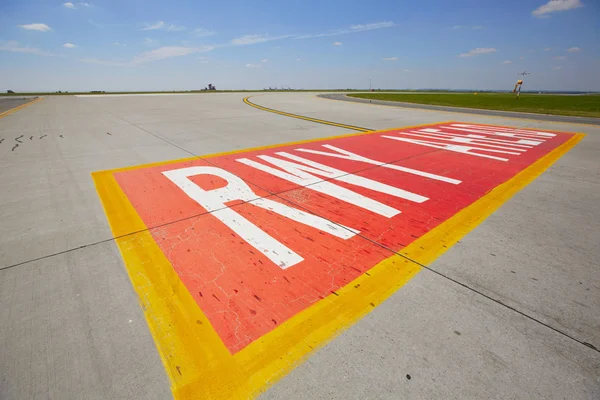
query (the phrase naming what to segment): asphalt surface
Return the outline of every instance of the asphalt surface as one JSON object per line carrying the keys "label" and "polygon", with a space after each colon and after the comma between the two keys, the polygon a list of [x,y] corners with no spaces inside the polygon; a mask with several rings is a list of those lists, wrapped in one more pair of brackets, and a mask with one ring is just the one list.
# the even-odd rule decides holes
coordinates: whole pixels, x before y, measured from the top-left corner
{"label": "asphalt surface", "polygon": [[34,100],[34,98],[22,97],[0,97],[0,114],[4,112],[12,109],[21,105],[29,102],[33,100]]}
{"label": "asphalt surface", "polygon": [[[267,399],[508,398],[521,399],[544,398],[593,399],[600,398],[600,353],[591,347],[600,348],[600,246],[600,127],[529,119],[521,120],[467,113],[454,115],[416,108],[372,107],[352,102],[333,102],[310,93],[277,93],[252,96],[253,103],[290,113],[374,129],[382,129],[450,120],[586,133],[585,139],[430,266],[442,275],[425,270],[344,333],[321,348],[263,395]],[[172,96],[51,96],[0,119],[0,186],[0,362],[0,398],[121,399],[162,399],[171,397],[170,383],[112,235],[90,174],[96,171],[254,147],[344,134],[352,131],[255,109],[243,103],[244,93]],[[13,148],[17,137],[23,143]]]}
{"label": "asphalt surface", "polygon": [[327,99],[380,105],[392,107],[418,109],[452,112],[466,114],[471,114],[512,118],[532,119],[542,121],[564,122],[571,123],[600,125],[600,118],[581,117],[526,113],[478,109],[459,107],[453,107],[401,102],[363,99],[361,98],[350,97],[345,94],[335,93],[330,93],[326,94],[320,94],[317,96]]}

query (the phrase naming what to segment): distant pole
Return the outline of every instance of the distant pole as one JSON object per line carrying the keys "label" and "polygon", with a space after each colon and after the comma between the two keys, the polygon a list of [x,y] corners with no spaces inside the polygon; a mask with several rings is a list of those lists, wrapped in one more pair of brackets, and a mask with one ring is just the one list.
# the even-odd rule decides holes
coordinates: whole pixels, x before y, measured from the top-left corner
{"label": "distant pole", "polygon": [[[515,86],[515,90],[517,94],[517,99],[519,99],[522,86],[523,82],[523,79],[519,79],[517,82],[517,84]],[[524,78],[525,75],[529,75],[529,72],[525,71],[522,72],[517,74]]]}
{"label": "distant pole", "polygon": [[369,78],[369,91],[372,91],[372,86],[371,81],[372,83],[372,78]]}

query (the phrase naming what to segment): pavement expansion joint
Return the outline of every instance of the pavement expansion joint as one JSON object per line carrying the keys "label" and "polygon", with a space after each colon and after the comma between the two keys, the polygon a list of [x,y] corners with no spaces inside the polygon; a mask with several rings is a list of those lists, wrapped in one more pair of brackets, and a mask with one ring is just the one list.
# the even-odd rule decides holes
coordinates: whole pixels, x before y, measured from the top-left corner
{"label": "pavement expansion joint", "polygon": [[[191,215],[182,218],[151,226],[141,230],[137,230],[63,251],[43,256],[0,268],[1,271],[48,258],[117,240],[141,233],[145,231],[150,231],[199,217],[219,211],[266,198],[275,197],[292,204],[312,214],[312,211],[293,199],[282,197],[281,195],[294,191],[300,188],[306,188],[343,177],[363,172],[409,159],[416,156],[413,155],[356,170],[334,177],[321,179],[316,182],[303,185],[274,193],[252,181],[247,181],[270,194],[252,200],[225,207],[219,209]],[[595,351],[600,352],[594,345],[578,339],[546,323],[476,289],[463,282],[455,279],[401,253],[397,252],[378,241],[359,233],[358,236],[411,262],[434,273],[447,280],[463,287],[491,301],[525,317],[535,322]],[[250,102],[247,96],[243,102],[253,107],[265,111],[322,124],[337,126],[344,128],[369,132],[374,130],[336,123],[275,110]],[[139,126],[123,118],[104,110],[113,116],[157,138],[162,141],[214,166],[219,166],[212,162],[210,157],[203,157]],[[332,220],[328,220],[331,224],[336,225],[344,229],[348,228]],[[437,149],[429,151],[431,153],[441,151]],[[336,291],[331,291],[332,294],[337,295]]]}
{"label": "pavement expansion joint", "polygon": [[[413,263],[442,277],[447,280],[463,287],[491,301],[525,317],[545,327],[595,351],[600,353],[600,350],[590,343],[580,340],[560,330],[553,327],[534,317],[511,306],[480,291],[470,286],[465,283],[450,277],[426,265],[395,251],[384,245],[363,235],[359,234],[363,238],[404,258]],[[296,114],[292,114],[283,112],[258,105],[249,101],[249,96],[243,99],[245,103],[251,106],[265,111],[277,113],[282,115],[286,115],[294,118],[303,117]],[[310,119],[312,122],[325,124],[342,125],[318,119]],[[516,128],[523,128],[531,124],[524,124]],[[404,161],[406,158],[390,162],[390,164],[400,161]],[[297,206],[302,207],[301,204],[296,203]],[[330,221],[335,224],[337,222]],[[349,125],[344,126],[349,128]]]}
{"label": "pavement expansion joint", "polygon": [[[124,99],[82,100],[79,105],[87,115],[101,111],[93,138],[109,147],[126,132],[131,134],[129,146],[147,145],[142,153],[124,156],[120,147],[113,158],[92,165],[80,173],[94,184],[84,193],[86,204],[101,205],[110,229],[75,237],[73,218],[61,231],[67,239],[19,256],[30,259],[0,268],[8,288],[21,277],[60,276],[73,273],[106,282],[106,288],[127,296],[128,302],[114,301],[106,311],[126,309],[138,315],[134,343],[147,339],[157,374],[166,379],[160,384],[176,398],[250,398],[261,394],[328,343],[314,361],[346,341],[387,320],[397,322],[363,339],[374,342],[376,334],[398,338],[409,347],[393,350],[412,366],[399,375],[413,385],[423,378],[412,357],[424,358],[433,340],[445,349],[438,357],[445,371],[458,353],[466,360],[504,359],[509,352],[520,353],[488,374],[530,371],[536,361],[559,364],[551,377],[585,373],[599,352],[595,334],[572,317],[564,319],[515,293],[521,289],[547,290],[542,270],[564,279],[563,270],[551,270],[541,262],[530,266],[517,255],[517,265],[509,265],[515,240],[511,232],[508,245],[497,237],[512,231],[522,202],[512,198],[577,145],[584,135],[529,127],[534,123],[522,120],[519,125],[448,121],[377,130],[276,110],[281,107],[327,118],[346,108],[357,123],[387,124],[351,111],[370,108],[337,104],[330,114],[285,102],[270,108],[250,101],[250,96],[230,95],[247,122],[238,119],[239,133],[229,124],[203,125],[205,112],[196,112],[206,97],[197,96],[165,105],[165,113],[145,120],[139,109],[154,104],[152,98],[138,97],[134,115],[119,106]],[[342,135],[201,155],[212,144],[198,143],[198,131],[211,143],[242,135],[245,144],[271,141],[274,134],[250,138],[246,127],[272,125],[308,130],[302,136],[339,129]],[[58,277],[52,291],[60,295],[61,305],[78,305],[86,296],[102,309],[94,291],[74,290]],[[6,137],[21,153],[44,132],[22,131]],[[396,123],[419,122],[416,112],[392,110]],[[130,329],[134,316],[111,315],[109,322]],[[525,208],[538,201],[540,184],[519,195],[528,199]],[[67,144],[50,133],[44,142],[55,143],[61,154]],[[275,392],[312,367],[310,362],[290,376]],[[590,317],[586,291],[572,297],[588,308],[581,315]],[[169,130],[180,114],[189,133],[178,127],[172,136]],[[195,114],[190,119],[183,110],[173,115],[171,107],[184,104]],[[575,265],[569,271],[583,282],[588,273]],[[581,358],[565,366],[562,356],[568,352]],[[390,353],[384,336],[374,350]],[[228,114],[219,100],[216,120]],[[277,104],[276,98],[264,97],[258,103]],[[512,218],[497,232],[499,218]],[[519,275],[525,271],[538,282],[533,283]],[[65,243],[82,245],[58,252]],[[354,328],[337,341],[331,341],[356,323]],[[104,230],[104,219],[89,221]],[[56,108],[54,96],[42,104]],[[159,161],[133,166],[140,159]],[[366,321],[357,322],[383,303]],[[498,279],[480,281],[481,273]],[[165,153],[186,157],[172,161]],[[521,237],[537,234],[524,228]],[[482,242],[484,250],[470,254]],[[567,301],[558,305],[564,309],[572,305]],[[581,360],[581,370],[570,371]],[[14,291],[26,297],[28,289]],[[428,270],[408,285],[423,269]],[[580,288],[594,290],[592,284]]]}

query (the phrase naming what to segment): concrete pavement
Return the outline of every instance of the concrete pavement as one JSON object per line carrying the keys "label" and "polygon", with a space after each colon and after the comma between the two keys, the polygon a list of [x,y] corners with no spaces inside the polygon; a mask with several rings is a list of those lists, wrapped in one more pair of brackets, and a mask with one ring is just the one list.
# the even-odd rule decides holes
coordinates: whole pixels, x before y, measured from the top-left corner
{"label": "concrete pavement", "polygon": [[[276,93],[253,96],[252,101],[265,107],[325,120],[379,129],[451,120],[586,133],[584,140],[429,267],[435,271],[424,270],[364,318],[317,352],[264,394],[268,398],[589,398],[600,396],[600,353],[591,347],[600,348],[600,272],[597,267],[600,251],[596,245],[600,237],[600,176],[597,155],[600,150],[600,127],[363,105],[318,99],[313,93]],[[241,149],[344,134],[352,131],[253,109],[242,102],[243,93],[209,95],[50,97],[0,119],[0,158],[2,191],[0,195],[0,383],[0,398],[164,398],[170,396],[169,381],[108,225],[90,172]]]}
{"label": "concrete pavement", "polygon": [[4,113],[21,105],[29,102],[33,100],[33,98],[25,97],[4,97],[0,96],[0,114]]}

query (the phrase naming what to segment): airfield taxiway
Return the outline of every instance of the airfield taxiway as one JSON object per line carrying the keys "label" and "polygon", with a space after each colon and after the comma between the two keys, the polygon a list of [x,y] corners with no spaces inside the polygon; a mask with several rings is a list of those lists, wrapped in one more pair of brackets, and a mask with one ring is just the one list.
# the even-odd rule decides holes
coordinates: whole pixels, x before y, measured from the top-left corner
{"label": "airfield taxiway", "polygon": [[[398,398],[552,398],[591,399],[600,397],[600,161],[600,126],[368,105],[317,98],[314,93],[272,93],[251,95],[249,103],[281,112],[275,113],[245,104],[243,93],[135,96],[49,96],[0,119],[0,398],[147,399],[252,396],[260,394],[269,399]],[[555,132],[567,142],[573,132],[586,134],[581,140],[543,165],[528,185],[496,205],[490,203],[480,211],[489,217],[464,230],[470,231],[425,268],[416,264],[401,285],[364,311],[358,299],[350,305],[358,309],[353,317],[334,316],[318,335],[311,330],[316,317],[305,319],[306,339],[286,340],[285,321],[277,321],[266,335],[263,323],[240,325],[247,336],[222,347],[211,326],[222,334],[241,317],[233,292],[256,282],[239,283],[254,272],[242,269],[231,276],[236,285],[221,285],[227,301],[206,299],[201,292],[209,280],[218,281],[219,275],[195,279],[194,270],[217,264],[221,273],[245,262],[237,249],[248,244],[222,241],[229,235],[210,213],[193,216],[196,205],[180,199],[176,187],[158,182],[170,160],[185,159],[183,166],[220,167],[233,171],[227,153],[250,158],[260,153],[243,153],[247,149],[361,133],[338,125],[380,130],[430,124],[437,126],[446,121]],[[483,188],[477,199],[490,194],[485,185],[503,173],[502,167],[463,168],[454,170],[478,180],[468,191],[448,195],[441,204],[452,205]],[[283,203],[316,198],[302,183],[286,189],[295,194],[283,201],[258,174],[244,179],[260,199],[271,198]],[[352,258],[357,248],[392,258],[397,250],[363,228],[345,255]],[[174,247],[191,236],[176,225],[194,217],[207,233],[193,248],[194,258]],[[296,318],[295,311],[283,304],[267,304],[259,297],[256,310]],[[153,277],[155,263],[179,268],[177,274]],[[369,133],[334,142],[367,150],[379,143],[351,144]],[[222,248],[233,257],[226,264],[215,258],[210,246]],[[341,301],[347,293],[341,289],[314,303]],[[213,350],[213,342],[220,352],[208,358],[209,368],[197,363]],[[310,212],[329,220],[328,210],[316,206]],[[224,182],[195,181],[198,186],[214,184],[215,192]],[[303,277],[307,293],[313,290],[309,273]],[[292,250],[301,242],[279,238]],[[405,152],[412,145],[389,141]],[[363,175],[375,179],[396,179],[383,175]],[[224,208],[245,207],[238,201]],[[516,165],[514,174],[530,165]],[[191,334],[191,325],[205,330]],[[273,218],[265,212],[256,218]],[[202,155],[221,153],[205,160]],[[145,170],[134,167],[153,163]],[[416,158],[411,168],[421,168]],[[262,335],[270,342],[261,346]],[[322,268],[332,267],[322,259]]]}

